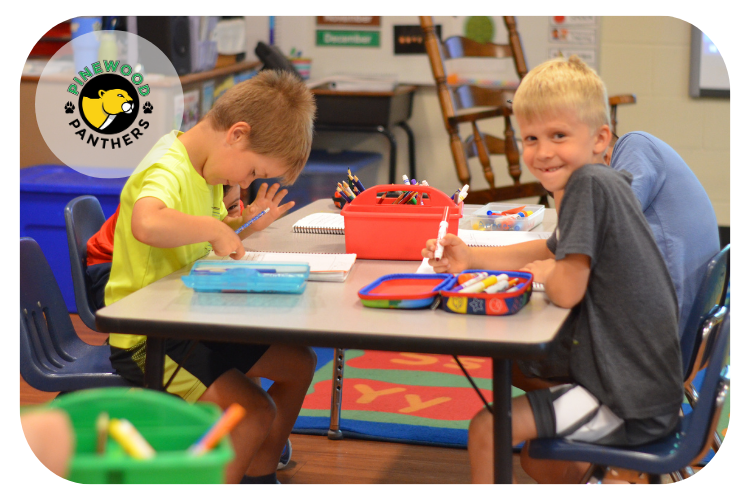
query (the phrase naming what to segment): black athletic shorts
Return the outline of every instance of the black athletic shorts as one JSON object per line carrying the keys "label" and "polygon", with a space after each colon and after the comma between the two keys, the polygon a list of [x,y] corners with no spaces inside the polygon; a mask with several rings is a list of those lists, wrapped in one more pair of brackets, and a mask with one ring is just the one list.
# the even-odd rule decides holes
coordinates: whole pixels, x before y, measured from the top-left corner
{"label": "black athletic shorts", "polygon": [[652,418],[638,419],[621,419],[583,387],[575,384],[564,384],[545,389],[533,391],[527,393],[534,417],[539,438],[564,438],[569,440],[615,446],[637,446],[660,438],[671,432],[677,425],[679,416],[677,412]]}
{"label": "black athletic shorts", "polygon": [[[165,351],[164,384],[170,379],[178,365],[182,362],[182,366],[166,390],[189,402],[195,402],[222,374],[235,368],[245,375],[267,351],[270,345],[173,340],[167,340]],[[136,385],[142,385],[144,381],[146,348],[145,341],[129,349],[123,349],[112,346],[110,360],[116,372]]]}

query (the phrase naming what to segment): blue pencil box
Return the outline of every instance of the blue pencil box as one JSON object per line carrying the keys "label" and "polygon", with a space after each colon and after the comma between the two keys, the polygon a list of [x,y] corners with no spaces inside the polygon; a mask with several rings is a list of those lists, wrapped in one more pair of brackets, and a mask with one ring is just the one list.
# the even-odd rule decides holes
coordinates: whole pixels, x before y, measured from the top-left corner
{"label": "blue pencil box", "polygon": [[185,285],[199,292],[250,293],[286,293],[299,294],[304,291],[310,270],[309,263],[283,263],[239,261],[224,261],[208,260],[195,262],[188,276],[181,277]]}

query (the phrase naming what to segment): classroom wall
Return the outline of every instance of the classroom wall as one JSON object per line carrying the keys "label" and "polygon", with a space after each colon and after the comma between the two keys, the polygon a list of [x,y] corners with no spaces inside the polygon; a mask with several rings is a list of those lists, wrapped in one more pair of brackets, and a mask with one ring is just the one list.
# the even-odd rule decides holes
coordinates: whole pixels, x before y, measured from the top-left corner
{"label": "classroom wall", "polygon": [[[620,107],[618,114],[618,134],[640,129],[650,132],[673,146],[686,161],[701,182],[710,197],[720,225],[730,225],[729,173],[729,100],[717,98],[691,98],[688,94],[690,49],[690,23],[671,17],[622,17],[606,16],[601,19],[599,64],[601,73],[611,95],[630,92],[637,96],[637,104]],[[416,93],[412,117],[409,123],[415,133],[418,177],[445,191],[451,192],[459,187],[434,87],[424,86]],[[386,139],[374,135],[321,133],[316,136],[315,147],[379,151],[387,151]],[[518,23],[530,67],[539,64],[545,53],[533,48],[542,46],[538,37],[546,37],[546,32],[538,28],[547,24],[544,17],[518,17]],[[361,61],[366,55],[366,49],[343,49],[334,49],[338,55],[334,64],[328,57],[313,59],[314,78],[347,71],[351,61]],[[314,18],[285,18],[286,29],[314,34]],[[398,174],[407,173],[408,163],[405,134],[399,128],[394,132],[399,142]],[[498,185],[511,182],[503,158],[496,158],[495,172]],[[475,161],[470,167],[473,181],[479,189],[486,186],[479,164]],[[384,183],[387,178],[387,158],[379,168],[379,178]],[[501,120],[497,120],[497,126],[487,128],[488,133],[502,134]],[[521,180],[531,178],[526,171]],[[382,32],[381,37],[386,39],[390,33]],[[468,127],[461,132],[469,133]]]}

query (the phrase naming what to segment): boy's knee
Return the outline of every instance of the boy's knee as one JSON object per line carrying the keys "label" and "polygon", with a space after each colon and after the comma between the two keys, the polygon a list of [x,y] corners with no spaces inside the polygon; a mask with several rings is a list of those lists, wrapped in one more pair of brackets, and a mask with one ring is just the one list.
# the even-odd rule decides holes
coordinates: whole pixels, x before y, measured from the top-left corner
{"label": "boy's knee", "polygon": [[314,350],[310,347],[304,346],[295,348],[296,353],[296,365],[298,366],[300,373],[306,376],[312,381],[317,363],[317,356]]}
{"label": "boy's knee", "polygon": [[493,419],[491,414],[485,406],[484,408],[477,413],[472,419],[469,426],[469,440],[472,441],[472,440],[491,435],[493,427]]}

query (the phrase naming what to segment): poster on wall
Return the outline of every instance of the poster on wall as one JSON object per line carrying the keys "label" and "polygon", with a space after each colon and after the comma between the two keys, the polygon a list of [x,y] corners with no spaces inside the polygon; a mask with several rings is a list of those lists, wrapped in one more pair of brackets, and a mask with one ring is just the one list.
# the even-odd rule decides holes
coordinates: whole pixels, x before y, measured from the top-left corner
{"label": "poster on wall", "polygon": [[591,67],[598,71],[598,16],[550,16],[547,33],[548,47],[548,54],[550,58],[561,57],[567,58],[574,54],[578,56]]}
{"label": "poster on wall", "polygon": [[184,107],[182,121],[181,131],[185,132],[198,123],[200,116],[200,111],[199,107],[200,99],[200,92],[196,89],[184,93]]}

